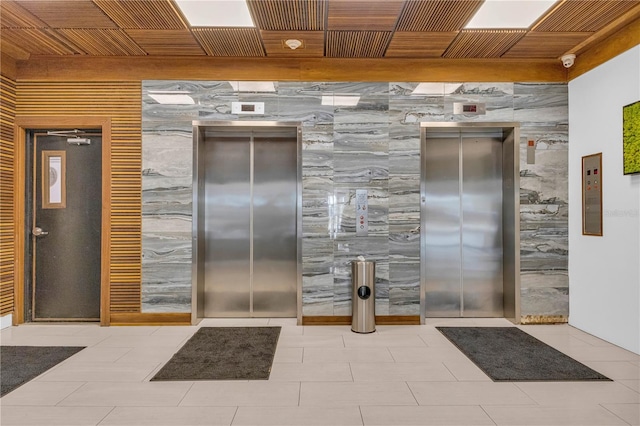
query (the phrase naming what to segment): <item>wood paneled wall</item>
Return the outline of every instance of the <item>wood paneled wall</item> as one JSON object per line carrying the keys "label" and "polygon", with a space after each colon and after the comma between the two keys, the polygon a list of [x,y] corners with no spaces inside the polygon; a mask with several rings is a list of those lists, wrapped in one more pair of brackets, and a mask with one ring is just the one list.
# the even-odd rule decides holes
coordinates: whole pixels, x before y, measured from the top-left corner
{"label": "wood paneled wall", "polygon": [[0,317],[12,313],[14,306],[15,256],[14,258],[15,244],[14,238],[15,232],[15,224],[13,214],[15,193],[13,168],[14,158],[14,129],[16,102],[16,90],[15,81],[2,75],[0,79]]}
{"label": "wood paneled wall", "polygon": [[141,82],[64,82],[18,81],[16,86],[17,102],[16,114],[20,119],[32,116],[58,116],[66,118],[84,116],[110,117],[111,121],[111,145],[110,206],[110,253],[101,254],[109,257],[110,313],[140,313],[141,303]]}

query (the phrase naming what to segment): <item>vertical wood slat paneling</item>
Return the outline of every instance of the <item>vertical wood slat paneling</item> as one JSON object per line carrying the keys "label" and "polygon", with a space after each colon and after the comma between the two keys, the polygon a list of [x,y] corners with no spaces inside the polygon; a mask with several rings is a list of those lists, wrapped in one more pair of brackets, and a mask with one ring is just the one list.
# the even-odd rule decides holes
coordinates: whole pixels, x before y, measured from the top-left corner
{"label": "vertical wood slat paneling", "polygon": [[15,193],[13,176],[14,152],[14,127],[16,103],[16,89],[14,81],[4,76],[0,76],[0,213],[0,317],[12,313],[14,306],[14,280],[15,274],[14,265],[15,261],[14,254],[15,248],[14,244],[15,226],[13,215]]}
{"label": "vertical wood slat paneling", "polygon": [[72,82],[58,83],[29,81],[17,83],[17,115],[21,117],[34,116],[106,116],[111,118],[111,182],[110,253],[102,253],[110,258],[110,312],[140,312],[141,302],[141,105],[141,82],[112,82],[80,83]]}

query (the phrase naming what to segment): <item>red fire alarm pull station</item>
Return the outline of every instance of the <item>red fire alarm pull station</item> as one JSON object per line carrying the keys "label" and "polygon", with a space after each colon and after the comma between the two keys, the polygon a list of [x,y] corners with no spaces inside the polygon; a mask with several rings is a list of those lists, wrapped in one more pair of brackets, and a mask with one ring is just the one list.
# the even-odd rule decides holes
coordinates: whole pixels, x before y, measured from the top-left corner
{"label": "red fire alarm pull station", "polygon": [[535,164],[535,141],[533,140],[528,140],[527,149],[527,164]]}

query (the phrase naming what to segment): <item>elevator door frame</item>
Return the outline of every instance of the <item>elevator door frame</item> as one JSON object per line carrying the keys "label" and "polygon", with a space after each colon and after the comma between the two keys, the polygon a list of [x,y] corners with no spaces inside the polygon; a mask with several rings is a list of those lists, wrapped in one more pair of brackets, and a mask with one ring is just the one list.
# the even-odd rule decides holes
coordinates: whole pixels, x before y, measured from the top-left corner
{"label": "elevator door frame", "polygon": [[424,324],[427,317],[426,307],[427,287],[426,254],[427,250],[426,241],[426,172],[425,168],[427,140],[430,132],[462,131],[467,130],[472,132],[493,131],[502,131],[502,220],[503,250],[503,317],[516,324],[520,323],[520,244],[519,161],[520,155],[519,144],[519,123],[509,122],[476,122],[472,123],[458,122],[425,122],[420,125],[421,144],[421,220],[420,257],[421,261],[420,280],[420,311],[421,323]]}
{"label": "elevator door frame", "polygon": [[204,198],[205,181],[204,176],[204,155],[201,155],[205,141],[205,132],[207,128],[214,128],[221,131],[238,132],[246,132],[279,128],[295,129],[297,137],[296,150],[296,279],[296,316],[298,325],[302,324],[302,195],[301,124],[297,122],[253,121],[193,121],[193,193],[192,238],[192,308],[191,312],[192,324],[196,325],[204,318],[205,288],[204,258],[205,254],[205,239],[202,233],[204,226],[202,219],[205,213]]}

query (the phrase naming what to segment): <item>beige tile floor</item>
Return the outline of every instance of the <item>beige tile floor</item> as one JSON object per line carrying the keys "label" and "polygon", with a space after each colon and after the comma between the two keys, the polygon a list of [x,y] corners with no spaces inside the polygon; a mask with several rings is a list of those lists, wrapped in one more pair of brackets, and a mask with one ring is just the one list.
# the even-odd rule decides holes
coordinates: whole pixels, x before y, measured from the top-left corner
{"label": "beige tile floor", "polygon": [[567,325],[521,326],[523,330],[613,379],[613,382],[548,382],[494,383],[434,328],[438,325],[507,326],[512,324],[500,319],[431,320],[424,326],[378,326],[376,334],[360,335],[351,332],[349,326],[295,326],[295,320],[219,320],[207,319],[198,326],[282,325],[282,330],[270,379],[266,381],[149,382],[150,378],[195,331],[198,327],[100,327],[96,325],[27,325],[1,330],[0,338],[2,345],[79,345],[88,347],[40,376],[0,399],[0,425],[72,426],[77,425],[123,426],[304,425],[464,425],[508,425],[589,426],[640,425],[640,357]]}

